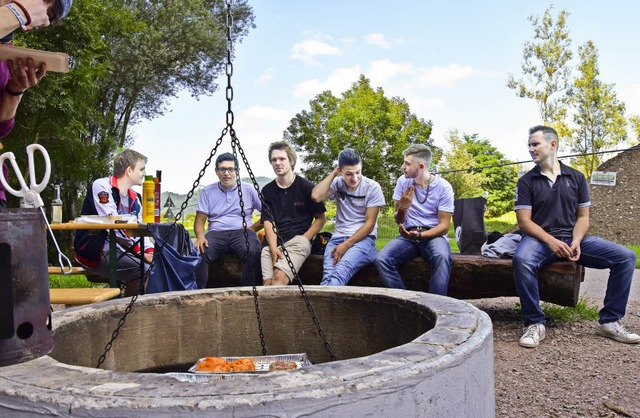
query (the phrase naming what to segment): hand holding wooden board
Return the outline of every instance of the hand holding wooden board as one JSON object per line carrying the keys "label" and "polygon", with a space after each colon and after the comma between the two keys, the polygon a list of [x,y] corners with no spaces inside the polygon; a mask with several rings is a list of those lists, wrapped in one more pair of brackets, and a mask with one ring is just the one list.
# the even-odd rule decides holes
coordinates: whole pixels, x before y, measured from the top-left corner
{"label": "hand holding wooden board", "polygon": [[24,62],[28,58],[32,58],[36,67],[42,63],[46,63],[46,71],[67,73],[69,70],[69,58],[67,54],[58,52],[50,52],[26,48],[22,48],[9,45],[0,45],[0,61],[4,61],[11,60],[15,62],[20,57]]}

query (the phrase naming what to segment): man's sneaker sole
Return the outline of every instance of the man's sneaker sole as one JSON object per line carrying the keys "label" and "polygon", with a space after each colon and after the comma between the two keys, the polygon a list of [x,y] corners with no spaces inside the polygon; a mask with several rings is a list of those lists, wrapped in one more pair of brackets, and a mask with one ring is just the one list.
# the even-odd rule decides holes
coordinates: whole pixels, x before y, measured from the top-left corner
{"label": "man's sneaker sole", "polygon": [[540,338],[538,342],[536,343],[530,343],[532,344],[524,343],[519,341],[519,345],[522,347],[529,348],[535,348],[539,346],[540,342],[544,340],[546,336],[541,338]]}

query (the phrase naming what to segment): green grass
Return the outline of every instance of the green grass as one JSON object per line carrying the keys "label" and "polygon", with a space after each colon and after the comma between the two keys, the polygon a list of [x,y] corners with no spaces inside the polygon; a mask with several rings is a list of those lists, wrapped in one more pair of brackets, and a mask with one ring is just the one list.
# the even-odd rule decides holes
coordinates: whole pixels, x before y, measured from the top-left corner
{"label": "green grass", "polygon": [[102,283],[95,283],[88,281],[84,275],[49,275],[49,282],[50,288],[83,288],[98,287],[102,287],[109,286]]}
{"label": "green grass", "polygon": [[[599,309],[595,306],[589,305],[584,298],[580,298],[576,306],[577,307],[565,307],[548,303],[542,303],[541,306],[542,310],[545,315],[551,322],[568,323],[584,321],[592,321],[598,319],[599,315],[598,314]],[[516,303],[516,311],[520,314],[521,308],[519,303]]]}
{"label": "green grass", "polygon": [[631,244],[624,245],[633,251],[634,251],[637,257],[636,260],[636,269],[640,269],[640,244],[637,245]]}

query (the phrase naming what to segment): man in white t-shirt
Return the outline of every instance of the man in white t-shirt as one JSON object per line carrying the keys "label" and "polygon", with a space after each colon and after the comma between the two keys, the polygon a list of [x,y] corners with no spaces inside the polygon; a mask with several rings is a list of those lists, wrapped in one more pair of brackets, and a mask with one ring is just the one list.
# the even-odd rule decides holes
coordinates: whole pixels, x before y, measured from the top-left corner
{"label": "man in white t-shirt", "polygon": [[428,172],[431,161],[431,150],[424,144],[415,144],[403,151],[404,160],[402,165],[403,175],[397,181],[393,197],[395,204],[394,220],[399,224],[400,236],[390,241],[380,252],[375,261],[380,276],[386,287],[406,289],[405,285],[397,269],[415,256],[420,255],[429,262],[431,270],[429,285],[429,293],[447,295],[452,261],[447,236],[454,207],[454,194],[451,185],[444,179]]}
{"label": "man in white t-shirt", "polygon": [[312,190],[312,199],[317,202],[322,202],[328,199],[335,200],[337,209],[335,221],[335,230],[325,249],[323,265],[323,277],[321,285],[346,285],[356,272],[366,265],[373,262],[377,254],[375,243],[377,232],[377,219],[380,207],[386,205],[380,185],[376,182],[362,175],[362,167],[360,155],[356,150],[348,148],[340,152],[338,159],[338,166]]}

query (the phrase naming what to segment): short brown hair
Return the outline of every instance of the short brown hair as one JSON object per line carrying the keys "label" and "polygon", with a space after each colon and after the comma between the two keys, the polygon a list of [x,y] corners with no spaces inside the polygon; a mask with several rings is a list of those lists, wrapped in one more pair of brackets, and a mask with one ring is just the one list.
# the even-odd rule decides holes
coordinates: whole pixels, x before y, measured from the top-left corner
{"label": "short brown hair", "polygon": [[135,169],[135,167],[138,161],[141,160],[145,163],[147,162],[147,157],[138,152],[131,149],[125,149],[119,153],[114,156],[114,175],[119,178],[125,174],[127,168]]}
{"label": "short brown hair", "polygon": [[285,151],[287,155],[292,168],[295,169],[295,165],[297,161],[297,155],[294,149],[291,144],[287,141],[277,141],[270,144],[268,150],[268,155],[270,164],[273,150],[281,150]]}
{"label": "short brown hair", "polygon": [[432,158],[432,153],[429,147],[423,144],[413,144],[406,149],[402,152],[403,156],[408,157],[406,156],[411,156],[420,161],[424,163],[428,170],[430,166]]}

